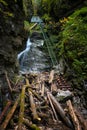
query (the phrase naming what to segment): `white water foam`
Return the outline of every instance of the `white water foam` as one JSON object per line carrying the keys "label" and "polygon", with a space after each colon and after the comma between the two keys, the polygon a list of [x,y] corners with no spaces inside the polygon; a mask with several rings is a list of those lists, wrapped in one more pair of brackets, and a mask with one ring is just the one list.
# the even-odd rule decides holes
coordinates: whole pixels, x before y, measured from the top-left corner
{"label": "white water foam", "polygon": [[28,38],[25,50],[18,54],[17,60],[18,59],[19,61],[22,55],[26,55],[26,54],[30,49],[31,44],[32,44],[30,40],[30,38]]}

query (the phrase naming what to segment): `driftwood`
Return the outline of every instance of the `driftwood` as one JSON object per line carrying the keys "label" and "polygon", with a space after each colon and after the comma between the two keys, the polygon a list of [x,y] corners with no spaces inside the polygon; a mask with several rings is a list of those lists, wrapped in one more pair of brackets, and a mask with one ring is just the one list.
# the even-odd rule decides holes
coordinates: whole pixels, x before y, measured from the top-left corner
{"label": "driftwood", "polygon": [[67,105],[69,112],[69,113],[73,122],[75,129],[76,130],[81,130],[81,127],[78,119],[76,115],[75,114],[74,109],[70,100],[67,101]]}
{"label": "driftwood", "polygon": [[53,69],[50,73],[49,78],[49,83],[53,83],[52,82],[54,78],[54,71]]}
{"label": "driftwood", "polygon": [[67,118],[69,117],[66,117],[65,113],[60,104],[59,103],[52,94],[48,92],[49,94],[49,96],[56,110],[60,115],[65,123],[66,123],[68,127],[72,128],[72,125],[69,119]]}
{"label": "driftwood", "polygon": [[3,118],[11,105],[12,102],[9,100],[6,105],[0,116],[0,123],[1,123]]}
{"label": "driftwood", "polygon": [[25,77],[26,85],[30,86],[29,80],[26,78]]}
{"label": "driftwood", "polygon": [[38,105],[37,110],[45,110],[49,108],[49,106],[45,105],[47,106],[39,106]]}
{"label": "driftwood", "polygon": [[84,129],[82,130],[87,130],[87,120],[85,120],[78,110],[75,108],[74,107],[75,111],[75,115],[76,114],[78,118],[82,128]]}
{"label": "driftwood", "polygon": [[34,121],[35,120],[40,120],[38,121],[42,120],[38,117],[35,104],[31,90],[30,92],[28,88],[28,92],[30,97],[30,101],[31,109]]}
{"label": "driftwood", "polygon": [[37,94],[37,92],[35,92],[30,88],[29,87],[29,91],[33,92],[32,93],[38,100],[43,101],[43,100],[40,95]]}
{"label": "driftwood", "polygon": [[28,125],[28,129],[29,128],[32,130],[42,130],[34,124],[31,123],[31,121],[30,123],[28,119],[23,118],[23,122],[27,127]]}
{"label": "driftwood", "polygon": [[58,92],[58,89],[55,83],[52,83],[51,86],[51,92],[55,94],[56,93]]}
{"label": "driftwood", "polygon": [[8,85],[10,93],[11,91],[12,93],[12,88],[8,77],[7,72],[6,70],[5,73],[5,74]]}
{"label": "driftwood", "polygon": [[53,122],[55,122],[56,121],[52,110],[49,110],[50,113],[52,117]]}
{"label": "driftwood", "polygon": [[[62,102],[60,103],[57,101],[56,96],[58,92],[58,89],[65,88],[63,89],[61,90],[66,90],[65,87],[68,86],[67,85],[60,75],[54,74],[54,71],[52,70],[49,75],[49,72],[46,73],[42,72],[43,73],[32,75],[34,74],[23,74],[24,77],[20,80],[19,79],[16,83],[12,82],[9,81],[11,81],[8,77],[6,72],[5,76],[6,74],[6,81],[8,82],[9,90],[13,97],[13,102],[15,99],[14,98],[19,96],[19,98],[17,98],[17,101],[15,101],[13,107],[10,107],[9,109],[10,104],[8,103],[0,116],[0,121],[1,123],[0,130],[4,130],[13,129],[17,130],[28,129],[35,129],[40,130],[40,128],[43,129],[45,129],[45,123],[47,122],[48,127],[51,129],[52,129],[54,125],[55,130],[56,129],[61,129],[61,125],[63,125],[62,129],[63,128],[67,129],[65,130],[71,129],[73,130],[73,126],[74,127],[69,119],[70,116],[68,118],[65,113],[62,107],[61,106]],[[81,116],[79,113],[75,112],[80,124],[82,129],[87,130],[86,123],[86,122]],[[67,112],[67,116],[68,114],[69,116],[71,112]],[[60,115],[61,118],[60,119],[58,115]],[[74,129],[77,130],[82,130],[80,129]],[[65,107],[66,104],[63,103]],[[63,121],[58,121],[61,119]],[[67,128],[65,125],[65,124],[68,126]],[[26,104],[26,108],[25,110],[25,106]],[[11,128],[9,127],[10,125],[11,127]],[[15,89],[15,94],[14,92]],[[26,99],[25,97],[26,95]],[[9,114],[8,112],[9,110]],[[15,111],[15,115],[14,113]],[[7,114],[7,116],[5,115]],[[57,124],[57,128],[56,127]],[[47,127],[46,129],[48,129]],[[7,109],[7,112],[6,111]],[[5,117],[6,116],[6,119]],[[33,124],[34,123],[36,124]],[[71,128],[68,128],[69,127]]]}
{"label": "driftwood", "polygon": [[7,79],[8,86],[9,90],[8,88],[9,92],[9,93],[12,99],[13,99],[12,90],[12,88],[7,74],[7,71],[5,71],[6,81]]}
{"label": "driftwood", "polygon": [[25,91],[26,87],[24,86],[23,86],[22,91],[20,97],[20,108],[19,117],[18,130],[22,130],[22,126],[24,114],[24,110],[25,100]]}
{"label": "driftwood", "polygon": [[2,124],[0,128],[0,130],[5,130],[8,124],[14,113],[16,109],[20,99],[20,95],[17,100],[15,102],[13,106],[7,115],[4,122]]}
{"label": "driftwood", "polygon": [[49,93],[47,93],[47,96],[51,106],[56,120],[58,121],[57,113],[56,112],[54,107],[50,98]]}
{"label": "driftwood", "polygon": [[22,91],[20,97],[20,108],[19,117],[18,130],[22,130],[23,119],[24,117],[24,113],[25,99],[25,92],[26,88],[30,86],[29,80],[26,78],[25,77],[26,84],[22,87]]}

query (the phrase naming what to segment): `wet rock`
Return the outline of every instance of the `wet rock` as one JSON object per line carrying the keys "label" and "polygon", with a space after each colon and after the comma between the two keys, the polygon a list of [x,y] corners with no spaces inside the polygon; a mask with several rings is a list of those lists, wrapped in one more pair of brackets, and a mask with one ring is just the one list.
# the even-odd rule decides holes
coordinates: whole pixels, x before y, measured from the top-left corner
{"label": "wet rock", "polygon": [[13,15],[12,17],[6,16],[0,12],[0,28],[1,26],[0,35],[1,33],[0,38],[0,66],[4,65],[6,67],[7,67],[6,65],[9,64],[8,66],[8,68],[10,64],[11,67],[11,63],[13,67],[13,63],[14,64],[16,60],[17,52],[19,50],[17,50],[19,46],[23,44],[23,39],[24,37],[22,33],[23,31],[23,11],[20,11],[19,13],[20,7],[14,2],[16,1],[9,2],[11,1],[8,1],[8,5],[7,7],[3,7],[2,10],[11,12]]}
{"label": "wet rock", "polygon": [[42,33],[38,32],[33,32],[30,37],[31,41],[31,42],[35,42],[34,41],[39,39],[43,39]]}
{"label": "wet rock", "polygon": [[9,78],[12,78],[14,74],[18,72],[18,67],[17,54],[20,49],[20,47],[21,49],[26,40],[27,35],[26,34],[25,30],[23,29],[23,25],[24,17],[25,17],[22,9],[19,4],[14,1],[16,0],[8,1],[10,0],[6,0],[7,5],[4,5],[4,4],[0,2],[0,9],[3,11],[0,11],[0,80],[1,86],[7,87],[6,86],[8,85],[3,82],[4,81],[6,82],[4,71],[5,73],[5,70],[9,72],[8,73]]}
{"label": "wet rock", "polygon": [[72,98],[73,95],[71,94],[73,93],[68,90],[65,91],[58,89],[58,92],[56,97],[58,101],[65,101]]}
{"label": "wet rock", "polygon": [[41,51],[39,47],[42,47],[43,45],[43,44],[42,40],[37,40],[39,41],[35,40],[37,41],[31,42],[29,47],[25,47],[27,48],[18,55],[19,56],[20,70],[21,73],[26,72],[24,73],[29,72],[27,73],[31,72],[30,73],[32,72],[35,73],[44,71],[45,70],[49,70],[50,68],[50,63],[47,55],[42,51]]}

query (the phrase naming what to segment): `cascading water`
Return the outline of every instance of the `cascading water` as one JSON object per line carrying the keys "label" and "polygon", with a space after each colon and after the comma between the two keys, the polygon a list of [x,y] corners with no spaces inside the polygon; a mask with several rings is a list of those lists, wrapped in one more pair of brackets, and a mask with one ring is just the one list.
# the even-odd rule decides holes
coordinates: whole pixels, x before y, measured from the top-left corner
{"label": "cascading water", "polygon": [[24,58],[25,56],[28,52],[30,49],[30,45],[33,43],[30,42],[30,38],[28,38],[26,46],[26,49],[20,53],[18,55],[18,60],[23,56]]}
{"label": "cascading water", "polygon": [[39,40],[35,39],[32,43],[30,40],[30,38],[28,38],[26,45],[26,46],[25,50],[18,54],[18,58],[20,67],[20,72],[22,73],[26,73],[30,72],[31,74],[31,72],[35,73],[40,72],[46,70],[50,68],[49,61],[49,59],[48,59],[46,54],[43,52],[41,48],[43,47],[44,42],[43,40]]}
{"label": "cascading water", "polygon": [[28,38],[26,45],[26,46],[25,50],[18,54],[18,58],[19,62],[21,68],[20,69],[22,68],[25,61],[28,55],[28,53],[30,49],[30,47],[32,43],[30,42],[30,38]]}

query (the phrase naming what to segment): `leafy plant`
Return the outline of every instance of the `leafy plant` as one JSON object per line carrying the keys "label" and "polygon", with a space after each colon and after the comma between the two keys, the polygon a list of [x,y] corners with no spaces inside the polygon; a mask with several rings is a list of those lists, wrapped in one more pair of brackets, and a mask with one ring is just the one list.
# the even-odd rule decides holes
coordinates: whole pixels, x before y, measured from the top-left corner
{"label": "leafy plant", "polygon": [[51,21],[51,17],[47,14],[44,14],[42,18],[46,21],[44,22],[48,22]]}
{"label": "leafy plant", "polygon": [[[79,85],[81,85],[83,80],[87,80],[87,56],[86,58],[87,54],[87,7],[83,7],[85,8],[82,8],[76,11],[69,17],[68,16],[68,20],[66,20],[66,21],[63,25],[62,29],[60,33],[60,40],[57,46],[58,47],[60,51],[58,52],[58,56],[61,57],[65,58],[64,59],[67,63],[69,67],[74,73],[72,75],[72,79],[75,74],[75,77],[73,78],[77,78],[79,81]],[[67,74],[67,71],[66,72]]]}
{"label": "leafy plant", "polygon": [[24,23],[24,29],[28,31],[30,30],[30,26],[29,22],[25,20]]}

